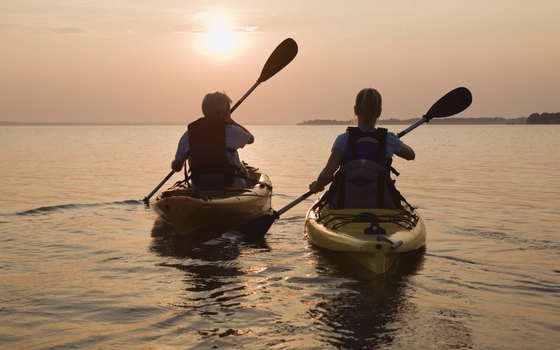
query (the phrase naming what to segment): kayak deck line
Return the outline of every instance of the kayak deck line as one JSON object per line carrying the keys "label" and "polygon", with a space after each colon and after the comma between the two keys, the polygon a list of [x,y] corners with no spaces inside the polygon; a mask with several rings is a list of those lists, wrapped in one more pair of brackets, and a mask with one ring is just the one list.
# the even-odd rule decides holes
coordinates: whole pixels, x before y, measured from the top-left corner
{"label": "kayak deck line", "polygon": [[335,229],[338,229],[345,225],[352,223],[367,223],[371,225],[368,228],[364,230],[364,234],[378,234],[376,233],[386,234],[385,230],[379,225],[382,223],[393,223],[398,225],[405,229],[411,230],[417,223],[419,219],[418,215],[406,210],[402,209],[397,213],[377,214],[365,211],[357,214],[350,214],[329,212],[325,215],[319,215],[317,221],[323,223],[324,225],[331,226]]}

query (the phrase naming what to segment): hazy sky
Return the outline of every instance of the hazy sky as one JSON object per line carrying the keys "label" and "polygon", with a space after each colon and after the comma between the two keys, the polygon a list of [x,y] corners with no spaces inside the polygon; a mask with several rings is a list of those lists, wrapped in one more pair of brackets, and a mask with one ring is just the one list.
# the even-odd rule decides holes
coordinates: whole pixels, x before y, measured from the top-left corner
{"label": "hazy sky", "polygon": [[376,87],[384,97],[383,118],[418,118],[443,94],[458,86],[467,86],[473,93],[473,105],[459,116],[468,117],[525,117],[534,112],[560,112],[560,0],[543,0],[331,1],[287,0],[271,2],[257,1],[121,0],[1,0],[0,5],[0,121],[98,122],[190,122],[200,115],[200,101],[207,91],[226,91],[235,102],[253,85],[270,53],[286,37],[294,38],[299,46],[298,56],[282,71],[256,89],[233,115],[241,123],[294,123],[317,118],[348,119],[352,116],[353,98],[362,87]]}

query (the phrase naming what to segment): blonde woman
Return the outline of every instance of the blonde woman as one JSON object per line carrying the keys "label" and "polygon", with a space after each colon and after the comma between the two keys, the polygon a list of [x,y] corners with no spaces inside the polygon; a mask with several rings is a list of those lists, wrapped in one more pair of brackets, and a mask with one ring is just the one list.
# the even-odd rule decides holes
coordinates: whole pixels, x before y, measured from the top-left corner
{"label": "blonde woman", "polygon": [[[392,185],[389,175],[393,154],[408,160],[413,160],[415,156],[414,150],[398,139],[396,135],[383,128],[377,128],[376,124],[381,114],[382,108],[382,98],[378,91],[372,88],[364,88],[357,94],[354,109],[354,113],[357,119],[357,127],[350,127],[336,138],[328,161],[316,180],[309,185],[309,189],[313,192],[319,192],[337,176],[342,179],[331,186],[334,198],[331,198],[331,205],[335,207],[343,207],[370,206],[384,207],[399,206],[400,202],[397,197],[398,192]],[[388,189],[380,191],[381,187],[372,185],[372,181],[375,183],[386,182]],[[352,203],[352,197],[361,197],[370,198],[365,200],[358,200],[358,203]],[[352,172],[360,174],[355,176],[358,180],[349,181]],[[384,191],[389,191],[389,196],[394,200],[387,202],[387,195]],[[361,170],[356,170],[357,166]]]}

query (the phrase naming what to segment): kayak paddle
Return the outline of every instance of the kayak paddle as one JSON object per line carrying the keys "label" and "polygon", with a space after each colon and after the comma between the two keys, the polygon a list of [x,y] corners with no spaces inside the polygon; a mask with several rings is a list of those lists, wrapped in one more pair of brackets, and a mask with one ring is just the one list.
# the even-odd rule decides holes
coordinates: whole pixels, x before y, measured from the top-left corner
{"label": "kayak paddle", "polygon": [[[230,110],[230,114],[255,90],[257,86],[269,79],[290,63],[295,57],[297,55],[298,49],[297,43],[292,38],[287,38],[278,45],[268,58],[263,68],[259,77],[255,83],[241,98]],[[144,204],[149,204],[150,198],[171,178],[175,172],[172,170],[143,200]]]}
{"label": "kayak paddle", "polygon": [[277,73],[290,63],[295,57],[297,55],[298,49],[297,43],[292,38],[287,38],[278,45],[268,58],[263,68],[259,77],[255,83],[235,105],[231,108],[230,113],[232,113],[253,91],[257,86],[266,81]]}
{"label": "kayak paddle", "polygon": [[[420,125],[428,122],[434,118],[442,118],[454,115],[466,109],[472,102],[472,96],[469,90],[464,87],[459,87],[449,92],[438,100],[419,121],[397,134],[399,138],[403,136]],[[247,238],[252,240],[261,238],[265,235],[272,225],[281,215],[313,194],[313,191],[309,191],[298,198],[278,211],[271,210],[272,212],[264,215],[253,220],[232,230],[241,233]]]}

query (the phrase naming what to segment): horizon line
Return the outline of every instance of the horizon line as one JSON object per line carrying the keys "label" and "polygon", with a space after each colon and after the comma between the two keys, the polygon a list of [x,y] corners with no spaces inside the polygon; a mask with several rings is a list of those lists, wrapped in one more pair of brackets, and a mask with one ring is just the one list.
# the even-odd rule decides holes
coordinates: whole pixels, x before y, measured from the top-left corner
{"label": "horizon line", "polygon": [[[48,121],[44,122],[34,121],[6,121],[0,120],[0,126],[169,126],[178,125],[185,126],[189,124],[185,122],[105,122],[92,122],[88,121],[80,122],[68,122],[64,121],[56,122]],[[281,123],[277,122],[273,123],[265,123],[261,122],[257,123],[243,123],[247,125],[301,125],[301,123],[313,121],[329,121],[344,122],[347,120],[323,119],[317,118],[319,119],[310,119],[294,123]],[[527,117],[514,117],[510,118],[500,117],[457,117],[456,119],[465,119],[474,120],[478,119],[485,120],[491,119],[504,120],[512,120],[527,119]],[[379,120],[380,124],[397,121],[398,122],[408,122],[421,119],[421,117],[402,119],[398,118],[384,118]],[[351,118],[347,121],[351,122]]]}

